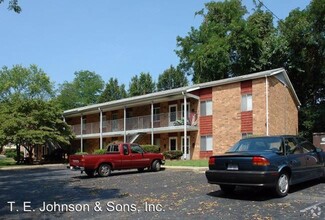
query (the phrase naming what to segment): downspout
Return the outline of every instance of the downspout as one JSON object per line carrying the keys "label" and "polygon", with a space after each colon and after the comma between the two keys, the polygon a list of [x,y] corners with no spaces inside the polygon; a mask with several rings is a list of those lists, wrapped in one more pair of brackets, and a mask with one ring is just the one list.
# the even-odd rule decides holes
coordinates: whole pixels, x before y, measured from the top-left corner
{"label": "downspout", "polygon": [[103,149],[103,135],[102,131],[103,127],[102,124],[103,126],[102,115],[102,109],[100,108],[98,108],[100,112],[100,149]]}
{"label": "downspout", "polygon": [[266,102],[265,100],[266,104],[266,136],[269,136],[269,88],[268,90],[269,86],[268,79],[266,75],[265,77],[265,90]]}

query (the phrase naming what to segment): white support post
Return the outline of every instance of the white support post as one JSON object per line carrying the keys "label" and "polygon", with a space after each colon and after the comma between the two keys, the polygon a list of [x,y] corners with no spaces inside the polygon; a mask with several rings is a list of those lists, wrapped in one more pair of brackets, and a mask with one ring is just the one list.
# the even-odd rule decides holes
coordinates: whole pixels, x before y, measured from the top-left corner
{"label": "white support post", "polygon": [[100,149],[103,149],[103,132],[102,131],[103,129],[102,110],[103,109],[99,108],[100,114],[100,127],[99,125],[100,131]]}
{"label": "white support post", "polygon": [[126,106],[124,106],[124,142],[128,141],[126,139]]}
{"label": "white support post", "polygon": [[265,78],[266,80],[265,84],[265,88],[266,104],[266,136],[270,135],[269,134],[269,99],[268,95],[269,85],[267,76]]}
{"label": "white support post", "polygon": [[185,92],[184,95],[184,119],[183,117],[184,121],[184,160],[188,159],[187,158],[187,100]]}
{"label": "white support post", "polygon": [[153,123],[154,117],[154,106],[152,101],[151,103],[151,145],[154,145],[154,121]]}
{"label": "white support post", "polygon": [[81,147],[80,151],[83,152],[83,116],[81,113],[81,119],[80,117],[81,123],[80,130],[80,134],[81,140],[80,138],[81,142],[81,146],[79,147]]}

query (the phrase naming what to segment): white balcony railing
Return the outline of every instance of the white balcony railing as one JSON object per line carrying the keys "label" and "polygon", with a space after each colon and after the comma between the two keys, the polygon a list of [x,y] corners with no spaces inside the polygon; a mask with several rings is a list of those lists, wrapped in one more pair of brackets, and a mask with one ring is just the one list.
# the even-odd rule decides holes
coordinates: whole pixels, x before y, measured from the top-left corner
{"label": "white balcony railing", "polygon": [[[154,121],[153,124],[153,128],[172,127],[179,126],[183,126],[182,112],[178,111],[180,112],[168,113],[157,114],[153,116]],[[126,118],[126,131],[133,130],[150,129],[152,126],[151,119],[151,115],[144,116],[140,116],[136,117]],[[117,119],[115,120],[109,120],[103,121],[103,125],[102,130],[103,133],[114,132],[124,131],[124,119]],[[82,134],[93,134],[100,133],[100,122],[94,122],[90,123],[86,123],[82,125]],[[76,135],[81,135],[81,124],[77,124],[72,126],[73,130]],[[187,119],[188,126],[197,126],[197,123]]]}

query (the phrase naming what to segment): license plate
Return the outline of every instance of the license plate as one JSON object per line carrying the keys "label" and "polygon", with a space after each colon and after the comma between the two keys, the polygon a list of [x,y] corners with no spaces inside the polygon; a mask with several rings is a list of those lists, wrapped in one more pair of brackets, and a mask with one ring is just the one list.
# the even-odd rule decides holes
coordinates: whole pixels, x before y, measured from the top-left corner
{"label": "license plate", "polygon": [[238,170],[238,165],[236,164],[228,164],[227,169],[228,170]]}

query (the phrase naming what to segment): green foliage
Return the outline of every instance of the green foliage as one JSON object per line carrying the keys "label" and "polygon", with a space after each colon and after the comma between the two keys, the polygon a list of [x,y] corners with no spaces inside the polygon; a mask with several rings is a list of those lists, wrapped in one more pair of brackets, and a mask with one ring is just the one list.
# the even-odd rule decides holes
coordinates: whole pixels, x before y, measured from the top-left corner
{"label": "green foliage", "polygon": [[127,97],[127,93],[125,89],[125,85],[124,84],[120,85],[118,83],[118,79],[111,77],[105,87],[105,89],[99,97],[98,102],[99,103],[107,102],[117,100],[122,99]]}
{"label": "green foliage", "polygon": [[77,152],[74,154],[79,155],[88,155],[88,153],[86,152]]}
{"label": "green foliage", "polygon": [[98,149],[94,151],[93,154],[101,154],[101,155],[106,153],[108,151],[105,149]]}
{"label": "green foliage", "polygon": [[152,145],[141,145],[141,146],[145,152],[156,153],[160,153],[160,148],[158,146]]}
{"label": "green foliage", "polygon": [[157,86],[157,90],[160,91],[168,90],[181,87],[186,86],[188,85],[188,81],[184,73],[180,70],[175,68],[171,65],[170,67],[161,74],[159,75],[158,80]]}
{"label": "green foliage", "polygon": [[155,84],[150,74],[151,73],[147,73],[141,72],[139,78],[137,75],[131,78],[131,81],[129,85],[129,96],[133,97],[134,96],[144,95],[146,94],[153,93],[155,90]]}
{"label": "green foliage", "polygon": [[70,140],[74,138],[71,129],[62,119],[62,111],[52,102],[44,101],[42,100],[16,99],[6,102],[0,103],[0,145],[5,145],[12,144],[16,146],[24,146],[28,152],[30,157],[32,157],[32,151],[35,146],[43,146],[50,142],[59,144],[64,146],[70,144]]}
{"label": "green foliage", "polygon": [[172,151],[167,151],[163,152],[163,156],[164,155],[166,159],[179,159],[183,154],[183,152],[179,150],[176,150]]}
{"label": "green foliage", "polygon": [[[9,3],[8,10],[12,10],[17,13],[20,13],[21,12],[21,8],[18,3],[18,0],[10,0]],[[4,2],[4,0],[0,0],[0,4]]]}
{"label": "green foliage", "polygon": [[54,96],[54,86],[44,71],[36,66],[31,64],[29,68],[22,67],[21,65],[15,65],[10,69],[5,66],[0,70],[0,100],[4,101],[16,98],[31,99],[37,99],[48,100]]}
{"label": "green foliage", "polygon": [[59,90],[59,94],[57,98],[57,102],[58,102],[62,109],[66,110],[70,109],[84,106],[97,103],[99,97],[103,90],[104,86],[104,82],[100,76],[94,72],[86,71],[80,71],[75,73],[75,79],[71,82],[65,82],[61,84]]}
{"label": "green foliage", "polygon": [[[7,149],[5,152],[5,156],[8,158],[12,158],[16,161],[18,160],[17,155],[17,150],[15,149]],[[20,152],[20,158],[23,158],[24,155],[23,152]]]}

